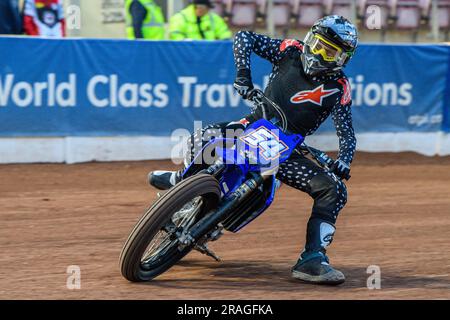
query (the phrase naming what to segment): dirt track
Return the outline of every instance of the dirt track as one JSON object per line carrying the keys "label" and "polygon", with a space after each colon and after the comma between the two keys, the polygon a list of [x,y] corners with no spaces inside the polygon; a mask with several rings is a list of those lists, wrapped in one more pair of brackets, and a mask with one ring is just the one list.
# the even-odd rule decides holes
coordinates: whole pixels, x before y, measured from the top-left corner
{"label": "dirt track", "polygon": [[[0,165],[0,299],[212,299],[382,299],[450,298],[450,158],[427,158],[412,154],[381,154],[373,155],[360,153],[355,160],[349,185],[349,202],[338,220],[338,230],[329,252],[332,263],[346,274],[348,282],[338,287],[320,287],[302,284],[290,278],[289,270],[304,243],[306,222],[309,215],[311,201],[308,196],[286,186],[281,189],[273,206],[262,216],[238,234],[227,234],[211,247],[225,260],[220,264],[196,252],[189,255],[177,266],[153,282],[146,284],[130,284],[120,276],[118,265],[118,258],[123,242],[148,203],[155,197],[156,191],[146,186],[146,172],[152,169],[174,167],[169,162],[155,161],[122,163],[67,165]],[[81,269],[81,290],[66,289],[66,267],[77,264]],[[368,265],[378,265],[381,269],[381,290],[367,290]]]}

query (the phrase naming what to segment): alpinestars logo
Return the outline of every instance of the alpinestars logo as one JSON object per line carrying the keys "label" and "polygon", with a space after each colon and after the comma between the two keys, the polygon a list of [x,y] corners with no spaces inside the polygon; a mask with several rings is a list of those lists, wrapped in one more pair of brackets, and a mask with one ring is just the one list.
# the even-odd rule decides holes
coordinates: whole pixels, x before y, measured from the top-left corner
{"label": "alpinestars logo", "polygon": [[301,91],[292,96],[290,100],[292,104],[293,103],[298,104],[306,102],[310,102],[316,105],[321,106],[322,106],[322,104],[323,98],[327,97],[336,93],[340,91],[341,90],[337,89],[324,90],[324,84],[323,84],[318,87],[312,90],[309,90]]}

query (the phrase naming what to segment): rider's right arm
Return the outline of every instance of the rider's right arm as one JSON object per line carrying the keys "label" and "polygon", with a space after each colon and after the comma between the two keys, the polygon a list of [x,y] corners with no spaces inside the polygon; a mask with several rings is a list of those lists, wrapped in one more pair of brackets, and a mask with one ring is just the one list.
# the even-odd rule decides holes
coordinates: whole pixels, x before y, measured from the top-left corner
{"label": "rider's right arm", "polygon": [[280,51],[280,46],[284,40],[279,39],[275,39],[250,31],[240,31],[235,35],[233,47],[235,64],[237,69],[250,69],[250,57],[253,51],[259,56],[271,62],[272,64],[276,64],[283,57],[281,49]]}

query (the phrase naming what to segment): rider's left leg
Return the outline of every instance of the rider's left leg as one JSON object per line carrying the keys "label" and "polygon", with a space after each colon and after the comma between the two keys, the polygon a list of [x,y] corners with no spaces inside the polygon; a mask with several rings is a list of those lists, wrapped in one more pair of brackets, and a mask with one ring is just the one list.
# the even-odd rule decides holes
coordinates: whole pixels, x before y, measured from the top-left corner
{"label": "rider's left leg", "polygon": [[328,258],[326,255],[326,249],[331,242],[335,231],[335,224],[339,211],[344,207],[347,197],[346,186],[339,180],[334,179],[330,174],[310,160],[302,156],[296,155],[281,165],[277,176],[281,181],[291,186],[309,194],[314,200],[314,204],[311,217],[308,223],[305,249],[301,255],[299,260],[292,270],[292,276],[305,282],[321,284],[339,284],[345,281],[344,275],[339,271],[330,266]]}
{"label": "rider's left leg", "polygon": [[344,282],[345,278],[344,274],[338,270],[334,269],[329,263],[329,259],[326,255],[326,249],[330,244],[332,242],[335,231],[334,224],[313,215],[308,221],[307,232],[307,236],[305,248],[298,261],[292,270],[292,277],[311,283],[336,285]]}

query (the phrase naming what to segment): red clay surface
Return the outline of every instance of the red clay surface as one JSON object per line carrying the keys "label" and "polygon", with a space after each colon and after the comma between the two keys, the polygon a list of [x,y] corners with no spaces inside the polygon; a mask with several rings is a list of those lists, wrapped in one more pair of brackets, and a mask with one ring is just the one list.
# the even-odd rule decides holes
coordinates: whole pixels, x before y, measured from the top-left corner
{"label": "red clay surface", "polygon": [[[450,299],[450,158],[428,158],[409,153],[397,154],[376,154],[359,153],[354,163],[349,188],[349,202],[338,219],[336,236],[329,252],[332,263],[347,275],[346,283],[338,287],[326,287],[303,284],[291,279],[289,269],[295,262],[304,243],[306,223],[312,202],[307,195],[285,186],[281,189],[273,206],[263,215],[238,234],[228,233],[211,247],[224,259],[220,264],[196,252],[190,254],[178,265],[154,281],[143,284],[131,284],[121,277],[118,265],[120,250],[131,229],[146,207],[155,197],[156,191],[146,186],[146,175],[149,170],[160,168],[175,168],[169,161],[156,161],[117,163],[96,163],[73,165],[0,165],[0,299],[280,299]],[[370,264],[381,267],[381,290],[370,290],[366,288],[367,268]],[[68,265],[78,265],[81,269],[81,290],[68,290],[66,286]]]}

